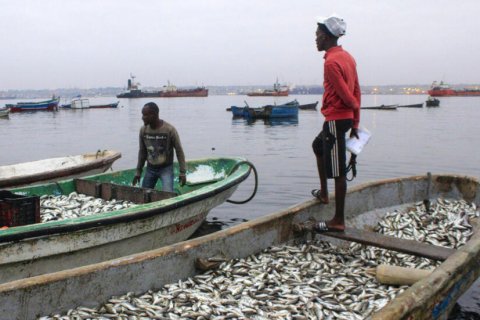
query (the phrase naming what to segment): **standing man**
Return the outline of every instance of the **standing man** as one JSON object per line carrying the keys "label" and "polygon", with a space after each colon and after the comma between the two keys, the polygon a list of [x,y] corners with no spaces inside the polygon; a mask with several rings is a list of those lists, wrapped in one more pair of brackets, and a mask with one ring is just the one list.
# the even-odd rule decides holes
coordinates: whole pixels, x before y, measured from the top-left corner
{"label": "standing man", "polygon": [[320,178],[320,189],[312,189],[312,195],[319,199],[321,203],[327,204],[329,200],[328,195],[327,178],[335,180],[335,215],[332,220],[319,222],[316,226],[316,231],[343,231],[345,228],[344,209],[346,189],[346,151],[345,138],[346,134],[350,129],[350,137],[358,138],[357,129],[359,125],[361,93],[356,68],[356,62],[350,54],[337,44],[338,38],[346,34],[346,24],[344,20],[335,15],[325,18],[317,19],[316,44],[318,51],[325,51],[324,60],[324,91],[321,111],[325,118],[322,130],[313,142],[312,146],[316,156],[317,166]]}
{"label": "standing man", "polygon": [[139,142],[139,148],[137,169],[132,184],[135,185],[139,182],[145,162],[147,161],[146,172],[142,183],[142,187],[147,188],[154,188],[159,178],[162,183],[162,191],[173,192],[173,184],[174,180],[173,167],[173,150],[174,148],[179,164],[179,180],[182,187],[186,182],[186,169],[185,158],[179,136],[175,128],[170,124],[159,118],[159,107],[153,102],[146,103],[142,110],[142,119],[145,125],[140,129]]}

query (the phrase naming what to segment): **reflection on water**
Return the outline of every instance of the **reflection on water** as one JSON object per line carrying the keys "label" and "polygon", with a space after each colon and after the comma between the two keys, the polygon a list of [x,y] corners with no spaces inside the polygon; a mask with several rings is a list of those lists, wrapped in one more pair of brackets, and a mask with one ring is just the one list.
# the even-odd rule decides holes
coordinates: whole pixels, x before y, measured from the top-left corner
{"label": "reflection on water", "polygon": [[[257,194],[251,202],[243,205],[223,204],[209,212],[208,221],[210,230],[218,230],[247,220],[251,220],[288,207],[311,198],[310,190],[318,187],[319,181],[311,145],[314,138],[320,131],[324,119],[320,112],[300,110],[297,119],[266,122],[262,119],[251,123],[244,119],[232,119],[232,113],[224,110],[233,105],[244,105],[245,96],[211,96],[206,98],[138,99],[122,99],[117,109],[85,110],[81,112],[70,112],[66,111],[11,114],[7,121],[0,121],[0,161],[2,165],[108,149],[121,151],[123,156],[112,165],[115,170],[136,167],[138,148],[138,136],[141,122],[141,109],[146,102],[153,101],[160,106],[160,116],[178,129],[187,160],[215,156],[244,156],[255,165],[259,174],[259,184]],[[442,97],[439,108],[403,108],[393,112],[378,110],[361,111],[361,124],[372,132],[372,138],[357,159],[357,177],[348,187],[375,180],[430,173],[434,174],[451,173],[479,177],[480,150],[471,139],[476,135],[480,113],[480,97]],[[362,105],[398,104],[403,105],[424,102],[428,96],[368,95],[362,97]],[[296,98],[301,105],[322,99],[320,95],[300,95],[291,97],[259,97],[248,101],[252,105],[283,104]],[[476,284],[460,301],[460,305],[476,315],[480,315],[480,307],[477,302],[480,297],[480,284]],[[252,174],[235,192],[233,199],[246,199],[251,195],[254,185]],[[111,103],[112,97],[91,98],[91,104]],[[328,186],[333,191],[333,183]],[[9,104],[16,101],[3,101]]]}
{"label": "reflection on water", "polygon": [[232,124],[235,125],[257,125],[262,124],[266,126],[283,126],[298,125],[298,117],[280,118],[265,119],[257,118],[249,118],[237,117],[233,117],[232,120]]}

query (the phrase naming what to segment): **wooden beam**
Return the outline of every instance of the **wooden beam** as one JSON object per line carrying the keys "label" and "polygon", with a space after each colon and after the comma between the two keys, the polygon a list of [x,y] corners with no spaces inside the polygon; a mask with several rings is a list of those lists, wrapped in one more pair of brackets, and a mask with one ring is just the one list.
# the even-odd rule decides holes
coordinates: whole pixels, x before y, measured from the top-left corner
{"label": "wooden beam", "polygon": [[356,242],[377,247],[392,250],[417,256],[441,261],[445,260],[457,250],[453,249],[432,245],[412,240],[407,240],[372,232],[350,228],[346,228],[344,232],[323,232],[320,234],[327,236],[349,241]]}

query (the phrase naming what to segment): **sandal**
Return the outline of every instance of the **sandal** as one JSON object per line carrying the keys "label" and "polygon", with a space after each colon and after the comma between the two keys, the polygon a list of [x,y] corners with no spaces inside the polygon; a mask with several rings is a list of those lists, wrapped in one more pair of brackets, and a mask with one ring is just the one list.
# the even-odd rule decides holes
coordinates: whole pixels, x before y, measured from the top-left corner
{"label": "sandal", "polygon": [[314,230],[317,232],[344,232],[344,230],[337,229],[331,228],[328,227],[325,221],[321,221],[316,224],[315,225]]}
{"label": "sandal", "polygon": [[326,198],[322,197],[320,189],[313,189],[311,192],[312,196],[316,198],[323,204],[328,204],[329,202],[328,195]]}

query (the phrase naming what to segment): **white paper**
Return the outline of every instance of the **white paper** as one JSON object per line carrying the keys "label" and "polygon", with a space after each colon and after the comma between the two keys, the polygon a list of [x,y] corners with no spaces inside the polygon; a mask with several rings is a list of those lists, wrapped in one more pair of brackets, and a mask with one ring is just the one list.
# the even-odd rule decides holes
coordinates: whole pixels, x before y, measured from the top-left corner
{"label": "white paper", "polygon": [[359,128],[357,131],[359,138],[358,140],[356,137],[347,138],[346,143],[346,147],[348,151],[356,155],[358,155],[363,149],[366,144],[367,144],[371,137],[371,134],[367,129],[363,128]]}

